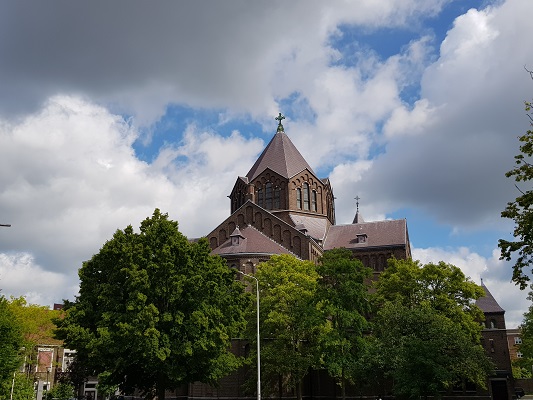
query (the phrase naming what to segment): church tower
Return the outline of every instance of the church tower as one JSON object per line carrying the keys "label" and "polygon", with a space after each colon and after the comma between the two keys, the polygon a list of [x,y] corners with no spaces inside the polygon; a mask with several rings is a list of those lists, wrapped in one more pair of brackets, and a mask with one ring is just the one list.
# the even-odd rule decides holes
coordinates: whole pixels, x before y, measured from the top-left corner
{"label": "church tower", "polygon": [[235,213],[247,200],[252,202],[290,224],[304,229],[318,241],[322,241],[327,230],[330,226],[335,224],[335,213],[334,198],[329,179],[319,179],[315,173],[286,134],[282,122],[284,116],[280,113],[277,118],[278,124],[276,133],[257,160],[246,175],[238,178],[229,197],[231,202],[231,213]]}

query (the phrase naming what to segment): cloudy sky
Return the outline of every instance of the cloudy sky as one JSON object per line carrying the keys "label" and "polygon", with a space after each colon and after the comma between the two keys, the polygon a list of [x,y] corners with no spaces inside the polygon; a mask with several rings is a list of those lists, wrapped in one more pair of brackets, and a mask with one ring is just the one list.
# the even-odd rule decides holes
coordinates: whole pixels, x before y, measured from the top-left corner
{"label": "cloudy sky", "polygon": [[238,175],[245,175],[276,129],[275,115],[283,112],[285,131],[320,177],[330,177],[336,198],[337,223],[351,223],[355,212],[355,195],[360,197],[360,210],[365,220],[407,218],[414,257],[424,262],[443,260],[455,264],[479,284],[481,277],[507,313],[508,328],[518,326],[528,305],[526,294],[510,283],[511,265],[498,259],[497,239],[511,237],[513,222],[500,219],[501,209],[518,194],[513,181],[504,177],[518,151],[518,137],[530,127],[522,102],[532,98],[533,83],[523,66],[533,69],[532,0],[487,1],[483,0],[225,1],[161,1],[156,4],[141,1],[39,2],[0,2],[0,223],[13,225],[0,230],[0,287],[3,295],[26,296],[30,302],[46,305],[74,298],[78,287],[77,271],[119,227],[136,226],[157,207],[179,222],[181,231],[190,238],[205,235],[230,214],[229,194]]}

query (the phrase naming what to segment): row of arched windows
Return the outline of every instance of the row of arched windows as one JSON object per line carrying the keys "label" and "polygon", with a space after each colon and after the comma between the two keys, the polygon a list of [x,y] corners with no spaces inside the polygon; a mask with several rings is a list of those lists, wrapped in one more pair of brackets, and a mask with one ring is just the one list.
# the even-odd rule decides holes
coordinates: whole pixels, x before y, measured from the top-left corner
{"label": "row of arched windows", "polygon": [[266,209],[280,209],[280,193],[281,191],[279,187],[273,187],[272,182],[267,182],[264,187],[264,191],[260,186],[257,190],[257,204],[262,207]]}
{"label": "row of arched windows", "polygon": [[316,212],[317,210],[317,192],[314,190],[311,191],[308,183],[304,182],[301,188],[297,188],[296,191],[297,208],[302,209],[306,211],[310,210]]}

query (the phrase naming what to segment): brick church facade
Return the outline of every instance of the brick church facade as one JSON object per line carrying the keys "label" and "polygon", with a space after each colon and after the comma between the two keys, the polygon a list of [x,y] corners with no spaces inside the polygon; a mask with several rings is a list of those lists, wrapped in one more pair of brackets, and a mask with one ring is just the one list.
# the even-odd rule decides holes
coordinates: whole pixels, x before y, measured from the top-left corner
{"label": "brick church facade", "polygon": [[344,247],[350,249],[363,263],[377,273],[385,268],[387,259],[393,256],[399,259],[411,258],[411,252],[406,220],[390,220],[374,222],[364,222],[357,210],[352,224],[335,225],[335,200],[329,179],[318,177],[285,133],[280,113],[277,131],[248,173],[238,178],[230,195],[231,215],[207,235],[213,252],[225,258],[230,266],[236,267],[244,273],[253,273],[256,263],[266,260],[273,254],[292,254],[299,258],[316,262],[325,251],[335,248]]}

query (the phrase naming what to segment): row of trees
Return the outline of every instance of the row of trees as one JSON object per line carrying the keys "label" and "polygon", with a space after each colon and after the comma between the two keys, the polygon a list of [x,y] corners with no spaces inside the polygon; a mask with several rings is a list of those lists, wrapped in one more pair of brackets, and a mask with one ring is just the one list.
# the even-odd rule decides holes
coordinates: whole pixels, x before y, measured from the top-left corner
{"label": "row of trees", "polygon": [[[318,265],[286,255],[273,256],[270,260],[257,266],[256,275],[260,287],[261,354],[264,392],[292,388],[301,399],[301,381],[311,368],[326,370],[344,390],[348,383],[359,385],[394,382],[393,390],[396,395],[410,398],[431,395],[461,383],[470,382],[483,386],[492,366],[479,343],[482,314],[474,304],[475,299],[483,295],[482,289],[466,278],[458,268],[445,263],[422,265],[410,260],[392,260],[373,288],[369,290],[371,273],[345,249],[326,252]],[[130,226],[117,232],[80,270],[80,293],[75,302],[66,304],[66,317],[58,321],[57,336],[70,348],[77,350],[77,367],[83,375],[98,375],[100,383],[110,390],[120,388],[125,394],[138,390],[148,397],[164,398],[165,391],[196,381],[214,384],[222,377],[246,363],[253,365],[253,351],[248,359],[239,359],[230,350],[231,338],[246,337],[255,342],[255,298],[220,257],[211,255],[207,241],[190,242],[178,231],[178,224],[156,209],[152,216],[142,222],[138,234]]]}

